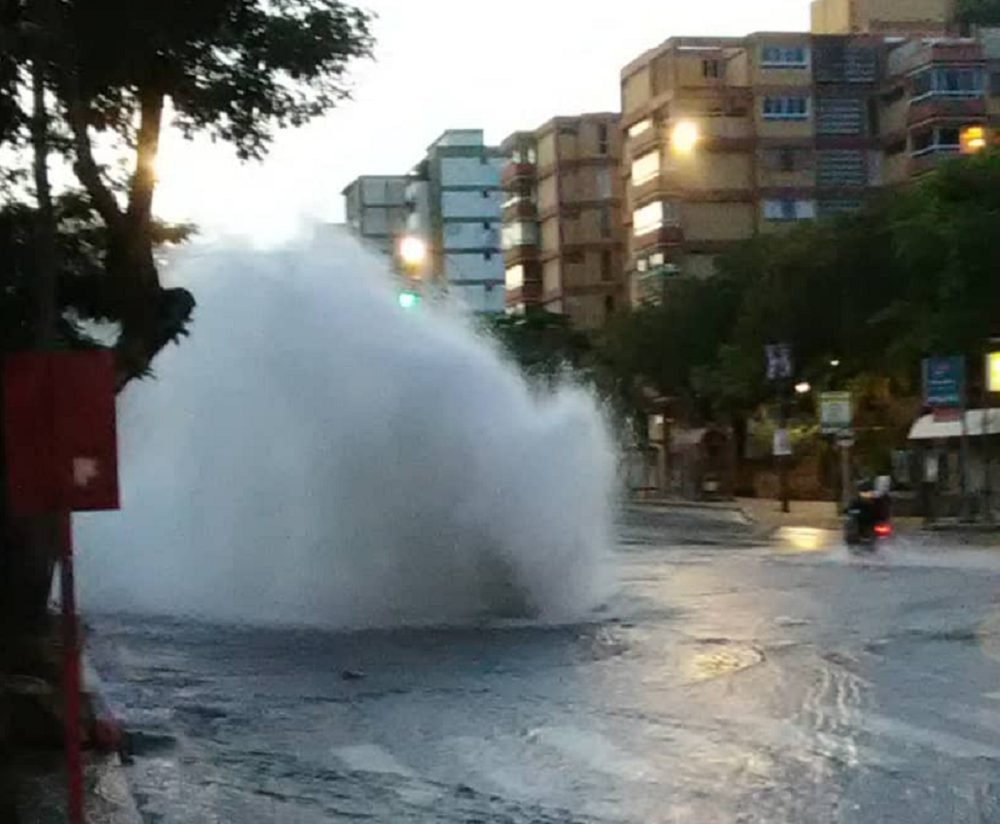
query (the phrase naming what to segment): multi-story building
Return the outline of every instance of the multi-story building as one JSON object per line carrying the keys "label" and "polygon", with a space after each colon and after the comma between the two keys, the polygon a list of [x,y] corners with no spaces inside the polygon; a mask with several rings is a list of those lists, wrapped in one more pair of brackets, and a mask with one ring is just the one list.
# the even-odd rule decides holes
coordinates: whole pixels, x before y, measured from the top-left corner
{"label": "multi-story building", "polygon": [[957,0],[813,0],[811,7],[811,29],[814,34],[878,34],[918,36],[941,36],[949,33],[955,16]]}
{"label": "multi-story building", "polygon": [[405,229],[409,212],[406,199],[407,176],[399,175],[366,175],[358,178],[348,185],[342,192],[345,201],[346,223],[351,232],[366,245],[391,255],[398,237]]}
{"label": "multi-story building", "polygon": [[482,129],[447,130],[428,149],[427,154],[410,176],[406,191],[410,212],[407,223],[407,232],[425,241],[428,253],[425,263],[414,273],[427,290],[444,292],[462,301],[476,313],[499,313],[504,311],[504,265],[500,245],[502,193],[499,174],[504,163],[501,150],[485,145]]}
{"label": "multi-story building", "polygon": [[887,56],[880,105],[881,145],[883,152],[883,181],[885,185],[895,185],[929,171],[941,160],[962,151],[963,134],[972,135],[972,145],[964,148],[976,150],[992,143],[1000,125],[1000,31],[981,32],[974,38],[921,38],[908,40],[892,49]]}
{"label": "multi-story building", "polygon": [[981,126],[981,141],[989,141],[993,123],[1000,123],[1000,102],[989,91],[994,61],[1000,61],[1000,34],[986,29],[972,38],[948,37],[953,3],[942,0],[818,0],[813,9],[817,33],[760,33],[741,38],[674,38],[636,59],[622,73],[623,174],[628,267],[633,302],[658,299],[672,276],[709,276],[716,256],[729,245],[759,233],[778,231],[794,222],[857,208],[870,193],[926,172],[941,157],[958,151],[963,128]]}
{"label": "multi-story building", "polygon": [[554,118],[532,132],[516,132],[501,145],[509,160],[501,178],[505,189],[503,241],[506,269],[506,304],[509,312],[522,312],[533,305],[568,316],[574,327],[588,329],[600,327],[626,300],[622,234],[619,119],[616,114],[600,113]]}

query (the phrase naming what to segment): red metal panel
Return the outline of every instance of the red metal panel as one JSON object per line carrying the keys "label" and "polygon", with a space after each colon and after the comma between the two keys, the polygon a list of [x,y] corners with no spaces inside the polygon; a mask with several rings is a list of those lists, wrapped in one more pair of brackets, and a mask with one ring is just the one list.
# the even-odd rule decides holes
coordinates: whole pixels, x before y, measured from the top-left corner
{"label": "red metal panel", "polygon": [[115,409],[114,365],[111,353],[105,349],[80,351],[20,353],[6,357],[4,365],[4,435],[10,503],[16,514],[36,514],[56,511],[117,509],[119,505]]}

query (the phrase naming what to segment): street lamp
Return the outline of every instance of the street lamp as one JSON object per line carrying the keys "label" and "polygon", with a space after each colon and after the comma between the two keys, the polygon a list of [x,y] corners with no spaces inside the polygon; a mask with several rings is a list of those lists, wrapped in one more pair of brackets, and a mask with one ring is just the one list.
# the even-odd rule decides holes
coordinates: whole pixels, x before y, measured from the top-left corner
{"label": "street lamp", "polygon": [[987,146],[987,134],[986,127],[981,125],[970,125],[960,129],[960,149],[963,154],[974,154],[984,150]]}
{"label": "street lamp", "polygon": [[412,235],[407,235],[402,238],[399,244],[399,255],[402,262],[407,269],[411,271],[415,271],[422,267],[428,256],[428,250],[426,242],[422,238]]}
{"label": "street lamp", "polygon": [[834,368],[839,368],[842,362],[838,359],[834,359],[830,361],[830,366]]}
{"label": "street lamp", "polygon": [[696,147],[701,137],[698,125],[692,121],[681,121],[674,126],[671,135],[671,147],[673,151],[682,154],[691,154]]}
{"label": "street lamp", "polygon": [[812,387],[810,383],[804,381],[799,383],[794,387],[797,394],[801,396],[808,394],[812,391]]}

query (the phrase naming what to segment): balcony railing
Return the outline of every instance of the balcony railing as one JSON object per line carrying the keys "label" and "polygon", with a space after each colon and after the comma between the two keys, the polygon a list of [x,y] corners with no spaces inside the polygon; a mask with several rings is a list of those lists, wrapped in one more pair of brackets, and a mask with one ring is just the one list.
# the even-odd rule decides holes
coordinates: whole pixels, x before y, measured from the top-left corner
{"label": "balcony railing", "polygon": [[501,172],[501,185],[505,188],[511,188],[516,182],[527,180],[534,179],[536,175],[536,166],[534,163],[522,162],[511,162],[504,166]]}

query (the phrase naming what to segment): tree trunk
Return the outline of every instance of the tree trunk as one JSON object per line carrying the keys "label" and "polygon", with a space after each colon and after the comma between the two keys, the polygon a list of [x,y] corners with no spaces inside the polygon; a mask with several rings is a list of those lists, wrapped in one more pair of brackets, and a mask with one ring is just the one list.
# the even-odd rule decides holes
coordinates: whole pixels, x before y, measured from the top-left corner
{"label": "tree trunk", "polygon": [[[44,631],[47,621],[47,605],[56,555],[58,535],[58,521],[54,516],[14,517],[4,505],[0,518],[0,618],[5,627],[4,638],[16,648],[21,644],[10,639]],[[50,349],[56,344],[57,298],[57,255],[55,222],[48,171],[49,142],[44,69],[41,60],[34,60],[32,68],[33,114],[31,128],[34,178],[37,202],[36,213],[36,268],[34,288],[34,335],[36,349]],[[17,650],[6,648],[1,663],[10,666],[21,666]],[[4,472],[1,498],[6,502],[6,477]]]}

